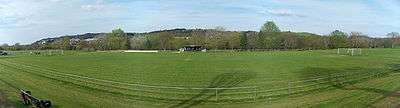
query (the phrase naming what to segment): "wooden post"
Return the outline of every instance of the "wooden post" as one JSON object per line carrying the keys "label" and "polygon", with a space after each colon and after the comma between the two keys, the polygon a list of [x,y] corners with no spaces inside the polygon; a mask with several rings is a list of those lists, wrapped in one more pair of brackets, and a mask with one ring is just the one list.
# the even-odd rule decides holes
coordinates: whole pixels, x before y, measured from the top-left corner
{"label": "wooden post", "polygon": [[288,94],[290,98],[291,92],[291,85],[289,80],[288,85]]}
{"label": "wooden post", "polygon": [[379,78],[379,73],[380,75],[379,71],[377,74],[376,72],[376,77]]}
{"label": "wooden post", "polygon": [[345,85],[347,79],[346,78],[346,74],[344,72],[342,76],[343,77],[342,82],[342,83],[340,84]]}
{"label": "wooden post", "polygon": [[351,52],[351,56],[355,55],[354,54],[354,49],[352,49]]}
{"label": "wooden post", "polygon": [[218,93],[218,89],[216,87],[215,89],[215,94],[217,104],[219,101]]}
{"label": "wooden post", "polygon": [[336,81],[336,85],[339,85],[340,84],[339,77],[341,75],[336,75],[336,79],[335,77]]}
{"label": "wooden post", "polygon": [[256,102],[257,98],[257,87],[255,87],[254,90],[254,102]]}

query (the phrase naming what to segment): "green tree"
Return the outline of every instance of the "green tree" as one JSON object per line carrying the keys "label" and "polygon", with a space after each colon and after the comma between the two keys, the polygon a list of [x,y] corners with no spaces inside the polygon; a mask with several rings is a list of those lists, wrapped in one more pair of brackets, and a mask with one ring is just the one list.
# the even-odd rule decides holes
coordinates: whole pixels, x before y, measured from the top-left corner
{"label": "green tree", "polygon": [[266,49],[275,49],[280,48],[281,40],[282,40],[279,36],[280,32],[281,32],[278,26],[272,21],[267,21],[261,28],[260,30],[258,44],[258,48]]}
{"label": "green tree", "polygon": [[172,43],[172,44],[171,48],[174,49],[179,49],[183,47],[183,46],[188,44],[187,40],[184,38],[174,38],[171,43]]}
{"label": "green tree", "polygon": [[347,34],[341,31],[337,30],[336,30],[332,32],[331,32],[329,36],[329,40],[330,42],[329,47],[332,48],[336,48],[347,47]]}
{"label": "green tree", "polygon": [[67,36],[66,36],[62,38],[60,44],[60,49],[65,50],[70,50],[71,48],[70,42],[70,38]]}
{"label": "green tree", "polygon": [[267,21],[261,28],[260,32],[264,32],[268,33],[273,32],[281,32],[278,26],[272,21]]}
{"label": "green tree", "polygon": [[304,38],[304,44],[303,48],[306,49],[310,50],[314,48],[313,44],[314,46],[314,43],[315,37],[311,35],[305,35]]}
{"label": "green tree", "polygon": [[191,36],[190,40],[190,44],[197,45],[205,45],[206,40],[205,35],[205,33],[203,33],[196,31],[194,31],[190,33],[190,38]]}
{"label": "green tree", "polygon": [[96,41],[92,44],[94,49],[97,50],[107,50],[108,48],[107,49],[108,45],[107,47],[107,42],[105,38],[97,38],[99,39],[95,40]]}
{"label": "green tree", "polygon": [[87,42],[83,40],[78,40],[78,43],[76,45],[76,50],[82,50],[88,47]]}
{"label": "green tree", "polygon": [[152,49],[152,44],[150,39],[149,36],[146,36],[145,42],[144,45],[146,49]]}
{"label": "green tree", "polygon": [[248,38],[247,33],[249,32],[242,32],[240,35],[240,46],[242,50],[247,50],[248,48]]}
{"label": "green tree", "polygon": [[282,42],[280,46],[282,47],[280,48],[288,49],[292,49],[297,48],[298,40],[294,33],[288,32],[284,32],[286,33],[281,33],[282,36],[280,36],[282,40],[280,41]]}
{"label": "green tree", "polygon": [[383,44],[384,48],[392,48],[393,47],[392,40],[391,38],[383,38]]}
{"label": "green tree", "polygon": [[[203,36],[205,41],[204,42],[205,46],[209,49],[223,49],[224,46],[226,46],[226,42],[224,42],[224,36],[226,32],[225,33],[225,28],[221,26],[217,26],[213,29],[205,31],[204,35],[206,36]],[[197,36],[193,38],[196,39],[200,41],[202,40],[202,38],[201,36]],[[198,32],[197,34],[199,34]],[[193,34],[192,36],[194,36]]]}
{"label": "green tree", "polygon": [[13,46],[13,50],[22,50],[23,48],[23,46],[19,43],[15,43]]}
{"label": "green tree", "polygon": [[266,43],[267,39],[266,37],[268,37],[265,35],[268,35],[264,32],[260,32],[257,37],[256,42],[257,40],[257,42],[256,46],[257,44],[256,48],[261,49],[266,49],[267,47]]}
{"label": "green tree", "polygon": [[6,50],[8,49],[9,45],[7,44],[2,44],[1,47]]}
{"label": "green tree", "polygon": [[134,37],[130,39],[130,48],[133,49],[145,49],[144,44],[146,40],[146,38],[141,36],[139,37]]}
{"label": "green tree", "polygon": [[251,31],[247,33],[248,45],[247,43],[248,49],[256,49],[257,47],[258,36],[258,32]]}
{"label": "green tree", "polygon": [[219,43],[220,43],[219,49],[220,48],[227,49],[231,49],[231,50],[235,49],[240,48],[240,33],[238,32],[227,32],[223,33],[222,37]]}
{"label": "green tree", "polygon": [[106,37],[106,41],[107,45],[106,45],[108,50],[119,50],[123,49],[124,50],[129,49],[130,45],[129,40],[129,38],[125,32],[121,29],[115,29],[110,33],[108,33]]}

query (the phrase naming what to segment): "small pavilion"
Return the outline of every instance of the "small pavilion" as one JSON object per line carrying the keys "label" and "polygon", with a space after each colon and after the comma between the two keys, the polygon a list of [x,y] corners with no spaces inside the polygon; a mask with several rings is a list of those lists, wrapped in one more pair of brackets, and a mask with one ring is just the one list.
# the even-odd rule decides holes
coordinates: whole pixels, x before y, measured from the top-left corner
{"label": "small pavilion", "polygon": [[180,49],[183,51],[194,51],[192,52],[196,51],[200,51],[204,50],[203,46],[199,45],[186,45],[182,48]]}

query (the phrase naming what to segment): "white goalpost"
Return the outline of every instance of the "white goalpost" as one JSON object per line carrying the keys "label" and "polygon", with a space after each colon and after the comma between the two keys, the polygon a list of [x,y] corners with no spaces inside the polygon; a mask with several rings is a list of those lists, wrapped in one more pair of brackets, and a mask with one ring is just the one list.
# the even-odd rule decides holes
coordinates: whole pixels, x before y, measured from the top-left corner
{"label": "white goalpost", "polygon": [[338,48],[337,50],[337,54],[340,55],[348,55],[353,56],[358,55],[362,55],[362,49],[360,48]]}
{"label": "white goalpost", "polygon": [[64,50],[47,50],[47,55],[51,55],[49,56],[54,55],[64,55]]}
{"label": "white goalpost", "polygon": [[32,50],[31,52],[30,50],[28,54],[31,55],[44,55],[48,56],[59,55],[64,55],[64,50]]}

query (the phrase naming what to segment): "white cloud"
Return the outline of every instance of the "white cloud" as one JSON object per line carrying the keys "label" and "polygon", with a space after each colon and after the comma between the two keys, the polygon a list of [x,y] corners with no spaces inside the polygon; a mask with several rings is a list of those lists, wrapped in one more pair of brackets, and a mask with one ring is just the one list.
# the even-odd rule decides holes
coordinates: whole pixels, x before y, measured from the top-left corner
{"label": "white cloud", "polygon": [[105,6],[101,4],[96,4],[92,5],[82,5],[81,8],[86,11],[96,11],[104,9]]}
{"label": "white cloud", "polygon": [[301,14],[295,13],[293,11],[286,9],[272,9],[268,10],[264,13],[273,15],[278,16],[286,16],[301,17],[306,17],[306,16]]}
{"label": "white cloud", "polygon": [[52,2],[61,2],[65,0],[63,0],[49,0]]}
{"label": "white cloud", "polygon": [[[33,23],[31,19],[29,18],[31,17],[38,11],[36,5],[35,7],[35,3],[27,1],[26,2],[22,1],[9,1],[7,2],[2,3],[4,4],[0,4],[0,28],[1,28],[20,27],[29,25],[29,24]],[[20,7],[24,7],[25,8],[20,8]]]}

